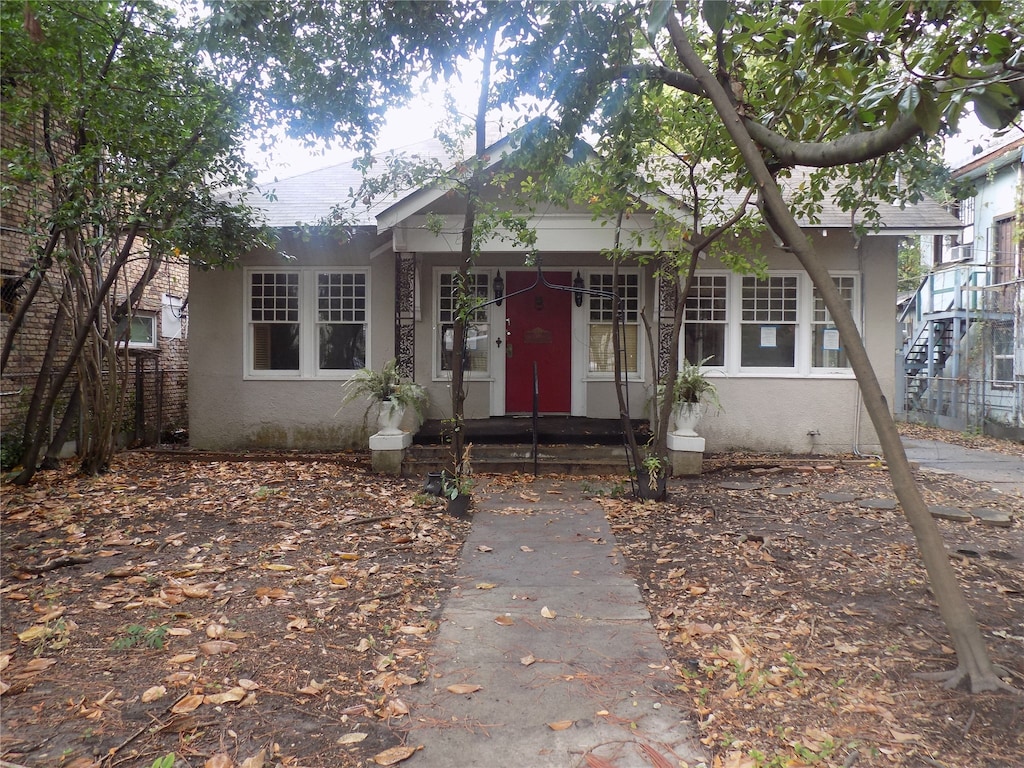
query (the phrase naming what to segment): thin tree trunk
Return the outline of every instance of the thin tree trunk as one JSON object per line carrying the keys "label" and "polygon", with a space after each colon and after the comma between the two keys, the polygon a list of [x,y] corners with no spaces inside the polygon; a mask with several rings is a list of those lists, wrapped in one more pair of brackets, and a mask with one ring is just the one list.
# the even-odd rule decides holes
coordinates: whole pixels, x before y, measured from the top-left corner
{"label": "thin tree trunk", "polygon": [[894,489],[914,533],[939,609],[957,652],[958,664],[956,670],[944,675],[950,688],[967,682],[972,692],[1009,688],[1000,679],[988,655],[982,634],[956,578],[939,532],[916,483],[896,426],[850,310],[786,204],[758,149],[744,126],[742,119],[724,88],[713,76],[693,49],[677,19],[670,13],[669,27],[676,50],[683,64],[702,85],[751,172],[770,218],[769,225],[794,252],[819,292],[836,326],[862,393],[863,402],[874,426],[887,462]]}

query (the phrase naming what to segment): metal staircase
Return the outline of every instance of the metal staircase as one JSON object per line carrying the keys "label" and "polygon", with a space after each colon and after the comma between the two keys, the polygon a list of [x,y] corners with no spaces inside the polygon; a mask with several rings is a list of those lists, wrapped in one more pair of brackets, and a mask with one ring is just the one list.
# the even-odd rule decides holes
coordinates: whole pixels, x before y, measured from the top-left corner
{"label": "metal staircase", "polygon": [[1005,320],[1011,316],[997,306],[994,310],[985,306],[985,290],[989,283],[989,266],[961,263],[934,271],[923,279],[914,296],[903,309],[899,319],[904,335],[902,354],[903,381],[901,406],[904,412],[922,412],[937,416],[950,416],[961,398],[961,382],[967,377],[969,345],[972,327],[986,321]]}

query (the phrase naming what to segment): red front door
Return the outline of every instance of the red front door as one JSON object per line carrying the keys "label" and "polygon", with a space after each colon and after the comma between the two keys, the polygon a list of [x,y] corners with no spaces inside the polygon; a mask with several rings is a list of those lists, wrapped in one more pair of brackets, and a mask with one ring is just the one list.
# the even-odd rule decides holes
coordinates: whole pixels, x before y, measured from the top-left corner
{"label": "red front door", "polygon": [[[539,397],[539,412],[547,414],[568,414],[571,409],[571,291],[553,289],[539,284],[531,290],[507,300],[506,371],[506,412],[510,414],[532,413],[534,372],[536,366]],[[510,295],[533,284],[537,273],[509,271],[506,276],[506,294]],[[571,272],[544,273],[550,284],[571,286]]]}

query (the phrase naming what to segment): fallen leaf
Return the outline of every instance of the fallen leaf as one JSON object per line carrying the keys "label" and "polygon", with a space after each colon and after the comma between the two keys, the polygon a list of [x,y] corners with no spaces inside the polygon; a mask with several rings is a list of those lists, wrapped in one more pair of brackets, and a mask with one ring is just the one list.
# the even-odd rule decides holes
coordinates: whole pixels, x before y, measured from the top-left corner
{"label": "fallen leaf", "polygon": [[258,753],[245,759],[238,768],[264,768],[266,755],[266,749],[261,749]]}
{"label": "fallen leaf", "polygon": [[236,651],[238,647],[236,643],[224,640],[212,640],[201,644],[200,643],[199,648],[202,653],[207,656],[211,656],[231,653]]}
{"label": "fallen leaf", "polygon": [[557,613],[545,606],[541,610],[542,617],[549,619],[553,619],[557,617]]}
{"label": "fallen leaf", "polygon": [[485,590],[489,590],[494,588],[498,585],[491,583],[485,582],[481,582],[475,585],[475,589]]}
{"label": "fallen leaf", "polygon": [[481,690],[481,686],[476,684],[463,683],[461,684],[455,684],[447,686],[448,691],[454,694],[469,694]]}
{"label": "fallen leaf", "polygon": [[37,624],[18,634],[19,641],[25,644],[32,644],[43,639],[48,635],[50,630],[45,626]]}
{"label": "fallen leaf", "polygon": [[233,768],[234,763],[231,757],[226,753],[217,753],[206,760],[204,764],[204,768]]}
{"label": "fallen leaf", "polygon": [[32,660],[27,663],[22,673],[27,673],[31,674],[43,671],[57,663],[57,659],[40,657]]}
{"label": "fallen leaf", "polygon": [[204,702],[205,703],[217,706],[227,703],[241,701],[247,694],[246,690],[240,687],[235,687],[224,692],[217,694],[209,695],[205,697]]}
{"label": "fallen leaf", "polygon": [[533,552],[534,550],[528,546],[524,545],[522,545],[521,547],[520,545],[520,550],[524,552]]}
{"label": "fallen leaf", "polygon": [[898,743],[907,743],[921,740],[923,736],[916,734],[904,732],[889,728],[894,740]]}
{"label": "fallen leaf", "polygon": [[320,683],[313,679],[308,685],[302,688],[298,689],[298,692],[307,695],[315,696],[320,694],[325,687],[325,683]]}
{"label": "fallen leaf", "polygon": [[562,720],[564,721],[549,722],[547,724],[550,729],[554,731],[560,731],[568,729],[574,725],[575,721],[571,720]]}
{"label": "fallen leaf", "polygon": [[353,744],[361,742],[367,737],[367,734],[362,732],[351,732],[337,739],[336,743],[341,744]]}
{"label": "fallen leaf", "polygon": [[525,666],[529,666],[536,662],[536,658],[530,653],[529,655],[525,656],[520,659],[521,664]]}
{"label": "fallen leaf", "polygon": [[180,654],[177,654],[168,659],[168,663],[175,664],[182,664],[189,663],[195,660],[197,656],[195,653],[184,653]]}
{"label": "fallen leaf", "polygon": [[294,570],[295,566],[279,563],[272,563],[262,566],[266,569],[276,571],[287,571]]}
{"label": "fallen leaf", "polygon": [[144,703],[149,703],[158,699],[166,695],[166,687],[161,685],[162,686],[155,686],[148,688],[142,695],[140,700]]}
{"label": "fallen leaf", "polygon": [[183,698],[171,707],[171,712],[175,714],[185,714],[195,710],[204,703],[205,697],[201,694],[192,694]]}
{"label": "fallen leaf", "polygon": [[495,622],[503,626],[510,626],[514,624],[512,617],[506,614],[496,616]]}
{"label": "fallen leaf", "polygon": [[419,635],[423,635],[430,631],[428,627],[412,625],[403,625],[398,628],[398,631],[404,634]]}
{"label": "fallen leaf", "polygon": [[417,751],[416,747],[399,746],[388,749],[376,755],[372,758],[375,763],[382,766],[392,766],[409,758]]}
{"label": "fallen leaf", "polygon": [[478,545],[477,549],[481,552],[492,552],[493,548],[489,546],[485,545]]}

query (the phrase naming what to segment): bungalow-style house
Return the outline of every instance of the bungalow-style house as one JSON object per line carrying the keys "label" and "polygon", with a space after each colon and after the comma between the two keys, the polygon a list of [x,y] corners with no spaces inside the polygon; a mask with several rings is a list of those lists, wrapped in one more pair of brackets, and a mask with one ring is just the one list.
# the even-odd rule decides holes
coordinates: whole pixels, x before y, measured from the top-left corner
{"label": "bungalow-style house", "polygon": [[[459,193],[430,185],[399,193],[383,206],[354,210],[359,219],[346,238],[315,234],[300,227],[321,220],[362,182],[358,172],[339,165],[277,182],[268,198],[254,201],[281,235],[279,252],[252,252],[236,270],[191,273],[190,437],[193,447],[224,450],[262,448],[325,449],[365,447],[369,431],[363,404],[342,405],[344,383],[359,367],[379,368],[393,357],[430,393],[428,419],[451,416],[450,378],[453,280],[459,266],[464,203]],[[825,454],[878,451],[878,441],[864,411],[856,383],[828,315],[797,260],[766,236],[759,246],[770,267],[764,278],[734,273],[713,258],[701,261],[685,312],[684,356],[707,362],[724,410],[706,417],[699,428],[710,452],[732,449]],[[551,205],[531,211],[539,263],[528,266],[525,248],[497,235],[486,243],[472,271],[473,288],[482,301],[508,297],[481,307],[472,319],[466,353],[466,419],[504,419],[532,412],[535,368],[540,416],[618,419],[611,340],[613,269],[601,251],[614,247],[614,227],[584,209]],[[893,392],[897,247],[900,236],[957,230],[957,221],[937,205],[883,206],[881,231],[856,238],[848,215],[827,204],[808,231],[854,311],[883,386]],[[632,260],[619,267],[631,417],[644,418],[665,350],[646,341],[645,318],[655,337],[673,311],[663,300],[653,266]],[[633,233],[655,226],[652,210],[641,206],[622,225]],[[498,165],[514,146],[506,139],[488,149],[488,161]],[[489,188],[485,195],[500,204],[501,193]]]}
{"label": "bungalow-style house", "polygon": [[1024,137],[1011,136],[993,144],[953,170],[953,183],[970,185],[968,194],[953,207],[963,231],[952,236],[923,238],[921,251],[929,271],[913,297],[906,302],[901,317],[905,340],[902,356],[904,378],[896,405],[907,419],[958,430],[975,429],[1002,436],[1024,439],[1024,236],[1021,221],[1021,206],[1024,199]]}

